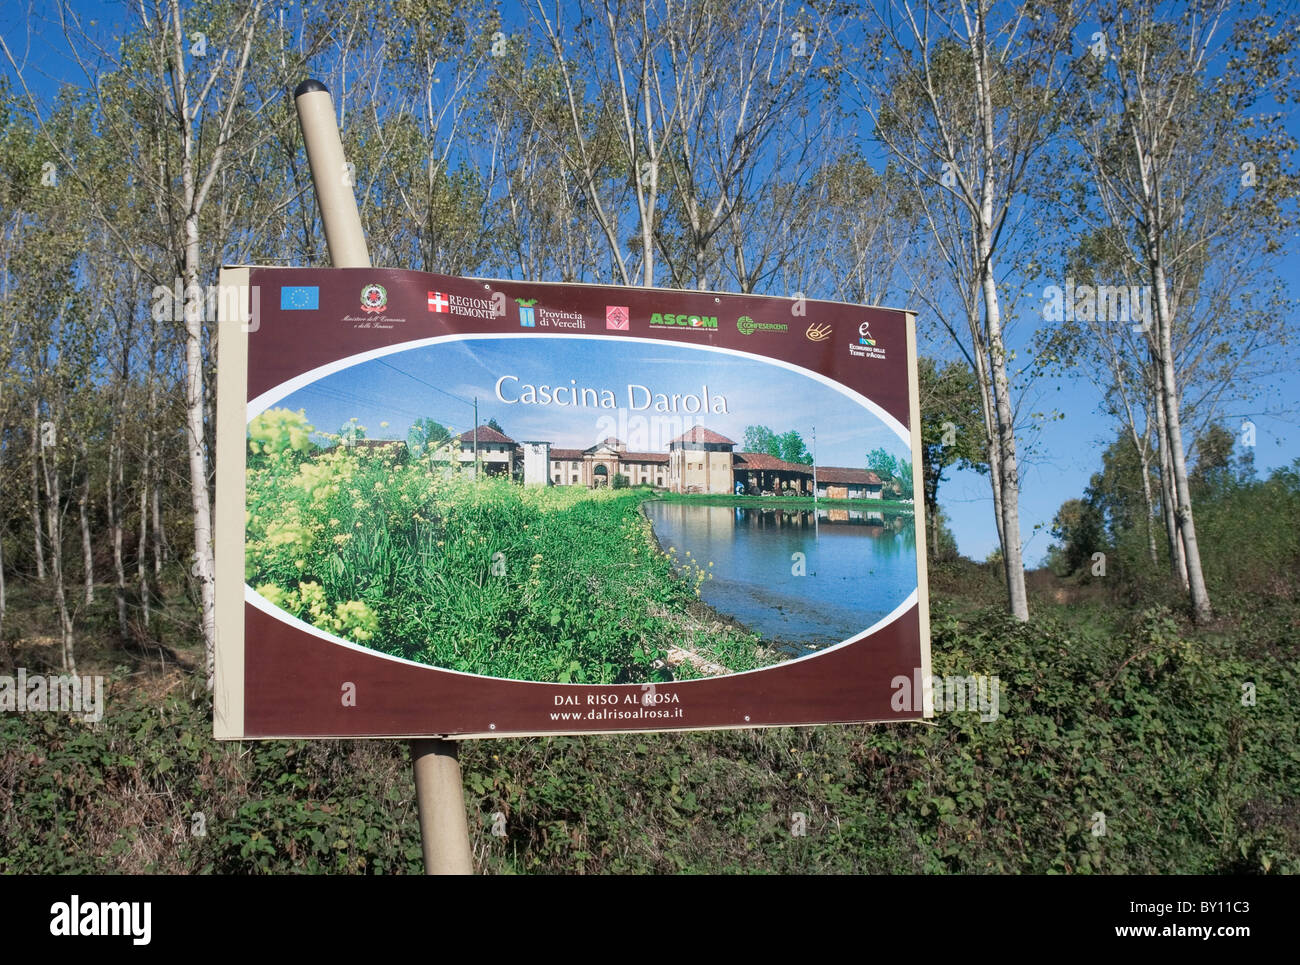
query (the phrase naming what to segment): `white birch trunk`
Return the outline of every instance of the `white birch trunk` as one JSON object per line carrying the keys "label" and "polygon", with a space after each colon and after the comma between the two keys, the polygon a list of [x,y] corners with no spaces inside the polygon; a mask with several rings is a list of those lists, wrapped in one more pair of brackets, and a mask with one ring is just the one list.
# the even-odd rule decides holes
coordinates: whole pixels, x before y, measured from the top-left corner
{"label": "white birch trunk", "polygon": [[[1196,535],[1181,428],[1181,420],[1172,344],[1172,319],[1170,315],[1163,265],[1157,253],[1151,268],[1157,312],[1161,405],[1165,413],[1173,486],[1177,500],[1174,512],[1185,561],[1187,585],[1196,622],[1203,625],[1212,619],[1212,611],[1203,574]],[[1153,254],[1159,250],[1153,245]]]}
{"label": "white birch trunk", "polygon": [[[56,447],[42,444],[39,451],[40,469],[44,484],[45,498],[46,533],[49,540],[49,569],[54,597],[59,616],[62,668],[66,673],[76,674],[73,627],[66,594],[63,563],[61,499],[61,488],[56,457],[46,453]],[[50,460],[55,460],[55,465],[51,468]]]}
{"label": "white birch trunk", "polygon": [[30,511],[33,534],[33,547],[38,581],[43,583],[46,579],[46,570],[41,517],[41,498],[39,460],[39,451],[41,432],[41,423],[38,402],[33,401],[31,418],[30,475],[31,503]]}
{"label": "white birch trunk", "polygon": [[[113,557],[115,605],[120,636],[125,640],[128,636],[126,597],[126,578],[123,555],[123,537],[122,512],[119,503],[122,492],[122,460],[120,432],[114,431],[110,439],[105,490],[105,504]],[[120,423],[120,416],[115,421],[115,425]]]}
{"label": "white birch trunk", "polygon": [[1009,610],[1018,620],[1028,621],[1028,611],[1018,510],[1019,484],[1013,412],[1006,369],[1006,357],[992,251],[994,195],[993,166],[997,156],[993,129],[994,119],[985,31],[984,11],[981,6],[977,15],[976,43],[973,52],[984,157],[979,213],[976,225],[980,281],[984,299],[987,342],[998,438],[998,462],[990,469],[1001,478],[1001,531]]}
{"label": "white birch trunk", "polygon": [[90,464],[87,448],[83,440],[80,447],[82,458],[85,465],[83,481],[78,496],[78,506],[83,568],[84,594],[85,605],[92,605],[94,596],[94,572],[93,551],[88,513],[90,498]]}

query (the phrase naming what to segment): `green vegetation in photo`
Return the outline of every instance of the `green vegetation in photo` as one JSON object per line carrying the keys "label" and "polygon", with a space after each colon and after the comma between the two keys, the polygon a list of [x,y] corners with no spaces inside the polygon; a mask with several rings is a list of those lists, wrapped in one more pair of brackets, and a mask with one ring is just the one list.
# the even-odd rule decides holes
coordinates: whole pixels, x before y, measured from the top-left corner
{"label": "green vegetation in photo", "polygon": [[250,423],[250,452],[247,474],[246,580],[265,599],[320,629],[382,652],[434,666],[504,678],[551,682],[630,683],[698,676],[711,663],[737,672],[781,660],[752,633],[708,619],[698,600],[699,585],[708,578],[708,563],[679,563],[658,548],[640,505],[650,491],[631,488],[523,487],[504,479],[480,479],[392,446],[305,451],[292,445],[293,433],[279,424],[300,425],[305,416],[271,409]]}
{"label": "green vegetation in photo", "polygon": [[913,498],[913,468],[910,462],[893,455],[883,448],[876,448],[867,454],[867,468],[877,474],[885,484],[885,492],[892,493],[902,500],[909,500]]}
{"label": "green vegetation in photo", "polygon": [[752,425],[746,427],[741,448],[745,451],[764,453],[787,462],[812,465],[813,459],[800,433],[793,429],[780,434],[766,426]]}
{"label": "green vegetation in photo", "polygon": [[[996,674],[1001,680],[1002,713],[990,723],[976,713],[942,712],[930,723],[465,741],[461,759],[478,871],[489,873],[631,873],[1240,874],[1300,872],[1300,719],[1292,696],[1300,686],[1295,651],[1296,596],[1260,594],[1235,606],[1218,632],[1197,631],[1159,605],[1120,606],[1101,596],[1066,608],[1036,597],[1036,621],[1023,625],[1003,615],[998,575],[966,560],[939,567],[931,610],[935,675]],[[58,714],[0,714],[0,873],[423,873],[406,742],[317,740],[217,742],[211,738],[211,702],[190,685],[170,686],[155,664],[145,671],[111,673],[107,713],[99,726]],[[49,601],[23,586],[10,603],[35,616]],[[808,816],[805,837],[789,833],[795,812]],[[1294,539],[1290,567],[1277,575],[1294,588]],[[492,833],[496,814],[507,815],[502,834]]]}

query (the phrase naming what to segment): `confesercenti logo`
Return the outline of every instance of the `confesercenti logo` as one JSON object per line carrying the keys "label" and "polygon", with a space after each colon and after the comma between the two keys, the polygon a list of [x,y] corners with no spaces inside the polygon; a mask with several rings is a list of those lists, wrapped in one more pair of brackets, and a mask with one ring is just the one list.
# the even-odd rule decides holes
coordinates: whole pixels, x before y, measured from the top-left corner
{"label": "confesercenti logo", "polygon": [[832,327],[828,324],[822,324],[814,323],[809,325],[805,333],[806,338],[812,341],[817,342],[824,341],[829,338],[832,333]]}
{"label": "confesercenti logo", "polygon": [[629,311],[627,306],[606,306],[606,324],[607,330],[624,331],[629,331]]}
{"label": "confesercenti logo", "polygon": [[650,316],[649,327],[654,328],[677,328],[682,327],[700,330],[717,330],[718,324],[716,316],[708,316],[689,314],[665,314],[655,313]]}
{"label": "confesercenti logo", "polygon": [[772,323],[756,322],[751,316],[743,315],[738,318],[736,323],[738,331],[743,335],[748,336],[756,332],[788,332],[788,325],[784,323]]}
{"label": "confesercenti logo", "polygon": [[386,308],[388,298],[386,290],[383,286],[372,283],[365,286],[361,292],[361,310],[368,313],[381,313]]}

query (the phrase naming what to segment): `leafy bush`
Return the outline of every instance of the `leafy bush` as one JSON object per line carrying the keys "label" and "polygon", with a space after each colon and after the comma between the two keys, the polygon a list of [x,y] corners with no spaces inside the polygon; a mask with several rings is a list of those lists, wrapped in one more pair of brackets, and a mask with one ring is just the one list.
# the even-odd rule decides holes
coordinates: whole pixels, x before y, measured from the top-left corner
{"label": "leafy bush", "polygon": [[[441,667],[516,679],[587,683],[640,682],[663,678],[664,653],[688,639],[701,656],[743,671],[781,658],[763,649],[754,633],[713,623],[703,630],[687,615],[709,573],[707,563],[679,561],[660,551],[640,506],[647,493],[616,485],[609,491],[575,487],[522,487],[504,479],[475,480],[423,460],[407,461],[396,448],[339,447],[306,457],[290,451],[249,458],[247,486],[246,579],[268,601],[324,630],[384,652]],[[680,674],[695,677],[699,671],[683,665]]]}
{"label": "leafy bush", "polygon": [[[1192,633],[1162,606],[1123,613],[1102,604],[1070,626],[1046,614],[1020,625],[992,606],[960,617],[952,601],[936,598],[931,610],[936,675],[997,674],[1003,699],[997,720],[940,711],[932,725],[886,725],[468,742],[460,753],[479,869],[491,872],[670,872],[1189,873],[1300,872],[1300,718],[1290,698],[1300,684],[1292,630],[1298,608],[1281,602],[1263,624],[1236,633]],[[422,868],[407,751],[400,742],[281,741],[215,744],[205,699],[133,697],[120,682],[111,687],[108,716],[94,727],[56,715],[0,715],[0,873],[175,872],[262,873],[414,873]],[[1255,703],[1242,700],[1246,681],[1255,684]],[[201,812],[205,835],[193,834]]]}
{"label": "leafy bush", "polygon": [[310,451],[315,445],[309,440],[314,427],[308,423],[303,409],[296,412],[280,408],[272,408],[261,413],[249,422],[250,451],[255,454],[279,455],[288,451],[303,453]]}

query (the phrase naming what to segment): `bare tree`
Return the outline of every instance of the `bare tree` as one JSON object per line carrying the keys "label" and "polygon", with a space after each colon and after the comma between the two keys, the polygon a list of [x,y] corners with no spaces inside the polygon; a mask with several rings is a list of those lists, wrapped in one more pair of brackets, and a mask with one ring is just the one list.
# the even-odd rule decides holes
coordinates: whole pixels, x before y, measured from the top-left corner
{"label": "bare tree", "polygon": [[893,65],[881,73],[862,74],[862,104],[876,123],[876,133],[905,171],[917,180],[925,221],[951,272],[951,283],[965,306],[971,362],[983,395],[994,491],[1010,612],[1021,620],[1028,618],[1019,517],[1020,486],[1014,404],[1011,393],[998,264],[1003,232],[1022,198],[1035,158],[1051,134],[1055,99],[1063,83],[1063,65],[1068,59],[1073,14],[1068,5],[1050,8],[1027,4],[995,5],[989,0],[896,0],[875,11],[871,53]]}
{"label": "bare tree", "polygon": [[1188,477],[1185,437],[1189,414],[1211,424],[1229,387],[1243,387],[1262,347],[1283,337],[1276,324],[1282,316],[1264,289],[1276,250],[1295,217],[1286,207],[1296,194],[1296,178],[1282,166],[1296,144],[1274,116],[1260,115],[1254,105],[1270,90],[1284,95],[1296,77],[1292,52],[1266,40],[1275,32],[1269,16],[1231,18],[1231,0],[1196,0],[1170,20],[1157,20],[1155,6],[1147,0],[1115,0],[1101,8],[1103,30],[1096,38],[1080,85],[1082,116],[1075,128],[1112,251],[1128,273],[1145,280],[1150,316],[1138,328],[1153,390],[1164,508],[1172,566],[1187,590],[1196,621],[1207,622],[1213,614],[1202,568]]}

